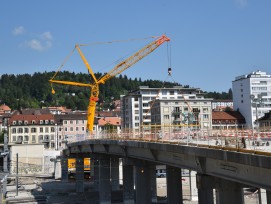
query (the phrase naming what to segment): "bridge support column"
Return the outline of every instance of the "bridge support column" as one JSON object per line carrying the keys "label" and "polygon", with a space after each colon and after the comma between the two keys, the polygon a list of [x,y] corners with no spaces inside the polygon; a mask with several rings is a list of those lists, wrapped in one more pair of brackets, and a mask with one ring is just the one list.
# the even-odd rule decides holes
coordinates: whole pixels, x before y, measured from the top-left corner
{"label": "bridge support column", "polygon": [[113,192],[114,190],[118,190],[120,189],[119,176],[119,158],[117,157],[112,157],[111,160],[111,182]]}
{"label": "bridge support column", "polygon": [[214,178],[210,176],[198,173],[196,176],[198,192],[198,203],[201,204],[206,204],[204,203],[212,204],[214,203],[214,199],[213,190],[215,184],[214,183]]}
{"label": "bridge support column", "polygon": [[238,183],[235,182],[222,179],[218,179],[218,183],[216,190],[216,198],[217,204],[230,204],[228,203],[235,204],[243,204],[244,202],[244,198],[242,185]]}
{"label": "bridge support column", "polygon": [[110,173],[110,157],[109,157],[105,155],[101,155],[100,158],[99,173],[100,171],[99,189],[99,196],[100,204],[111,204],[111,192]]}
{"label": "bridge support column", "polygon": [[93,168],[94,172],[93,175],[94,189],[97,191],[99,191],[99,178],[100,180],[99,166],[100,164],[98,155],[94,155],[96,156],[93,156],[93,161],[92,159],[93,164]]}
{"label": "bridge support column", "polygon": [[79,192],[80,193],[84,192],[84,158],[79,155],[77,155],[76,162],[76,192]]}
{"label": "bridge support column", "polygon": [[267,204],[271,204],[271,191],[270,190],[266,190],[266,192]]}
{"label": "bridge support column", "polygon": [[126,159],[123,159],[123,195],[123,203],[126,204],[134,204],[134,199],[135,195],[134,190],[134,168],[133,164],[130,160]]}
{"label": "bridge support column", "polygon": [[170,166],[166,166],[166,170],[167,174],[166,173],[167,183],[167,203],[171,204],[172,203],[183,203],[182,183],[182,176],[181,169],[179,168],[174,167]]}
{"label": "bridge support column", "polygon": [[68,158],[66,157],[62,157],[61,160],[61,181],[64,182],[68,182]]}
{"label": "bridge support column", "polygon": [[151,186],[152,202],[157,202],[157,188],[156,173],[156,165],[151,165],[149,169],[150,171]]}
{"label": "bridge support column", "polygon": [[136,174],[136,183],[135,181],[136,187],[136,203],[139,204],[147,203],[151,203],[152,198],[151,189],[150,191],[151,187],[150,173],[149,166],[146,164],[140,163],[142,164],[136,164],[135,168]]}

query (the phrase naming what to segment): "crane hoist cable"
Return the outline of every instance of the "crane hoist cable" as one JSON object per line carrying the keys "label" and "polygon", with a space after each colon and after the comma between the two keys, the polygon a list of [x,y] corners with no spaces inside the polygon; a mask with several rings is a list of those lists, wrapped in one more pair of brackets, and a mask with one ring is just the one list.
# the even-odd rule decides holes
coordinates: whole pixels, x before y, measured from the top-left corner
{"label": "crane hoist cable", "polygon": [[[189,103],[184,96],[184,95],[179,89],[179,91],[181,94],[184,100],[184,101],[187,105],[191,113],[194,115],[195,119],[197,119],[197,121],[199,124],[199,121],[200,123],[199,118],[196,118],[196,117],[195,113],[194,113],[192,108]],[[176,83],[172,76],[170,74],[170,78],[171,77],[173,82]]]}

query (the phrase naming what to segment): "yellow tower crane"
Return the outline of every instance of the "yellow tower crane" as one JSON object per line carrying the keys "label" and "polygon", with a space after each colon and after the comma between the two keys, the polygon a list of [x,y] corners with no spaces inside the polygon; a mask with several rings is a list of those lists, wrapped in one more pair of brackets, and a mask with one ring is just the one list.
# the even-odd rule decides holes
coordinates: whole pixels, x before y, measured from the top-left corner
{"label": "yellow tower crane", "polygon": [[[52,84],[51,85],[54,83],[59,84],[76,86],[85,87],[89,87],[90,89],[90,99],[88,107],[87,116],[87,131],[92,132],[93,130],[94,119],[96,106],[96,102],[98,101],[99,91],[99,85],[104,83],[108,80],[123,72],[125,70],[152,52],[162,44],[166,42],[171,40],[166,35],[162,35],[155,40],[138,51],[129,57],[118,64],[110,71],[99,79],[96,78],[90,66],[78,45],[75,46],[89,72],[94,80],[93,84],[89,84],[83,83],[70,81],[54,80],[56,74],[48,81]],[[52,93],[54,94],[55,92],[52,86]]]}

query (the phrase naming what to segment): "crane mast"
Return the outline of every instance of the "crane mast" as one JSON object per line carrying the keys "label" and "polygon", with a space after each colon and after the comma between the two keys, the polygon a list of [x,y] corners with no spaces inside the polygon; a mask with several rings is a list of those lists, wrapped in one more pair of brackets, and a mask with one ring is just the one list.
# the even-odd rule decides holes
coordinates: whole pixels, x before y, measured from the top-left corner
{"label": "crane mast", "polygon": [[[53,83],[65,85],[69,85],[85,87],[89,87],[90,89],[90,96],[88,108],[87,113],[87,130],[90,132],[94,131],[93,130],[94,121],[96,106],[96,102],[98,101],[99,93],[99,85],[104,83],[108,80],[112,78],[121,73],[133,65],[146,56],[152,52],[162,44],[165,42],[170,41],[170,40],[167,36],[163,35],[162,36],[147,45],[129,57],[118,64],[110,71],[99,79],[97,80],[89,64],[83,54],[78,45],[76,45],[76,49],[77,49],[85,65],[92,77],[93,77],[94,81],[92,84],[88,84],[77,82],[68,81],[54,80],[55,74],[52,79],[49,80],[52,86]],[[52,89],[52,93],[54,93],[53,87]]]}

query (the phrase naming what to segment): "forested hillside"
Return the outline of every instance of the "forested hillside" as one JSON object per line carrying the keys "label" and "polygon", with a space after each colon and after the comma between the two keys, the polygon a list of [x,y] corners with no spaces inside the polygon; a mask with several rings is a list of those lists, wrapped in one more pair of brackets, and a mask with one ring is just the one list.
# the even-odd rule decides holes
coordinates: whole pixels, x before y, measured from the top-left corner
{"label": "forested hillside", "polygon": [[[32,108],[36,108],[44,106],[65,106],[74,110],[86,110],[88,105],[90,92],[87,88],[63,85],[55,85],[53,86],[56,92],[55,96],[51,92],[51,87],[48,80],[53,76],[54,72],[46,72],[42,73],[27,74],[17,75],[9,75],[5,74],[0,77],[0,104],[6,103],[11,109]],[[139,78],[132,79],[127,77],[126,75],[120,75],[113,78],[106,82],[106,84],[100,86],[100,92],[98,105],[104,104],[102,108],[108,108],[113,100],[119,99],[120,95],[125,94],[132,90],[136,89],[140,86],[148,86],[152,88],[171,87],[181,84],[175,84],[171,82],[166,82],[155,80],[147,80],[143,81]],[[58,73],[58,80],[77,81],[75,82],[89,83],[93,82],[90,75],[82,73],[73,73],[65,71]],[[228,93],[222,93],[212,92],[206,93],[208,97],[216,99],[231,99],[231,89]],[[98,78],[103,75],[97,72],[96,77]]]}

